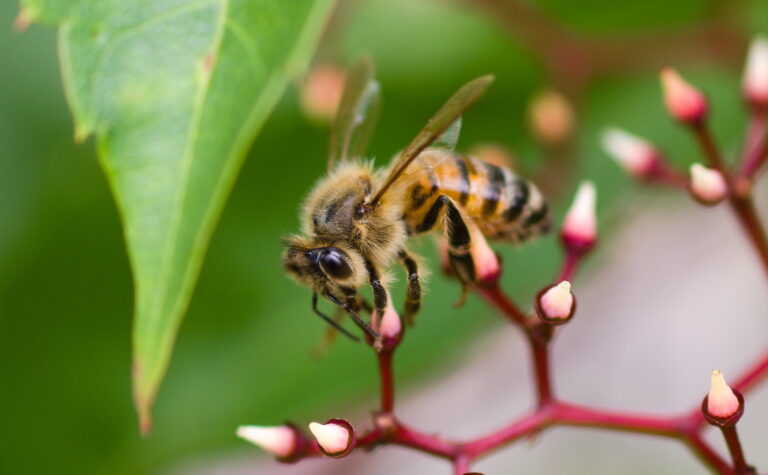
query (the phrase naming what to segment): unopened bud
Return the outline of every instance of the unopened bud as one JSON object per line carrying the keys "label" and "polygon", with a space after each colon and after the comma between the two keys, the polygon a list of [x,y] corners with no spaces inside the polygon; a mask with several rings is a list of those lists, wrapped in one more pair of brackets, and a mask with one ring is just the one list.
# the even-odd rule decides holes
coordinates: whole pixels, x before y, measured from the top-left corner
{"label": "unopened bud", "polygon": [[690,124],[694,124],[703,120],[707,112],[708,106],[707,101],[703,94],[689,83],[682,78],[677,71],[671,68],[663,68],[660,74],[660,78],[666,106],[670,115],[682,122]]}
{"label": "unopened bud", "polygon": [[532,100],[528,109],[528,121],[533,132],[540,141],[552,145],[559,145],[569,138],[573,130],[575,121],[573,109],[568,99],[561,93],[555,90],[549,90],[536,95]]}
{"label": "unopened bud", "polygon": [[567,281],[563,281],[558,284],[548,287],[539,292],[536,298],[535,307],[540,317],[545,321],[551,324],[561,324],[565,323],[571,319],[576,309],[576,301],[571,291],[571,284]]}
{"label": "unopened bud", "polygon": [[289,426],[263,426],[250,425],[238,427],[236,434],[242,438],[281,458],[288,458],[296,452],[298,444],[297,436],[295,429]]}
{"label": "unopened bud", "polygon": [[577,191],[572,204],[566,215],[564,222],[561,236],[563,241],[568,248],[581,254],[588,251],[595,245],[597,238],[596,199],[596,189],[592,182],[586,181],[581,183]]}
{"label": "unopened bud", "polygon": [[761,36],[757,36],[752,42],[748,54],[742,85],[744,95],[749,103],[761,108],[768,107],[768,38]]}
{"label": "unopened bud", "polygon": [[710,387],[709,392],[702,405],[702,410],[707,420],[714,425],[726,426],[735,424],[741,416],[743,409],[743,398],[727,384],[723,375],[719,370],[713,370],[711,374]]}
{"label": "unopened bud", "polygon": [[649,142],[639,137],[617,128],[611,128],[604,131],[602,138],[602,145],[607,154],[613,158],[630,174],[634,176],[647,178],[652,176],[659,166],[659,154],[656,148]]}
{"label": "unopened bud", "polygon": [[470,233],[471,239],[470,252],[473,259],[476,279],[479,284],[491,284],[497,280],[501,271],[501,267],[498,256],[489,245],[483,234],[475,224],[470,227]]}
{"label": "unopened bud", "polygon": [[309,73],[301,91],[301,103],[304,113],[312,120],[323,123],[330,123],[334,117],[343,93],[345,81],[345,74],[343,70],[333,65],[326,64],[315,66]]}
{"label": "unopened bud", "polygon": [[309,424],[309,428],[316,440],[319,448],[324,454],[333,457],[342,457],[351,452],[355,444],[354,430],[348,422],[340,419],[333,419],[323,424],[313,422]]}
{"label": "unopened bud", "polygon": [[727,182],[720,171],[706,167],[697,163],[690,166],[690,172],[691,176],[690,181],[689,190],[692,196],[702,204],[711,205],[717,204],[725,198],[728,192]]}
{"label": "unopened bud", "polygon": [[385,338],[395,338],[399,336],[402,329],[402,325],[400,317],[395,309],[391,299],[390,293],[387,293],[387,304],[384,311],[383,317],[380,320],[377,315],[374,321],[377,322],[377,331]]}

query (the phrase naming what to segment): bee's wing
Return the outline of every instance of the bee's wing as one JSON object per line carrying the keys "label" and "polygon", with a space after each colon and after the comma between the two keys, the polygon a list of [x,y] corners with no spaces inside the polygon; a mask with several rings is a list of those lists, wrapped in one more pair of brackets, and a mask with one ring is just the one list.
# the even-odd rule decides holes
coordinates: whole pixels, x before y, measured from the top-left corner
{"label": "bee's wing", "polygon": [[495,77],[487,75],[475,79],[464,85],[444,104],[402,153],[397,157],[396,161],[392,166],[388,175],[368,205],[376,204],[390,187],[407,168],[414,159],[426,148],[442,137],[453,137],[454,141],[458,136],[461,115],[485,92]]}
{"label": "bee's wing", "polygon": [[329,145],[328,169],[332,168],[337,162],[342,162],[351,157],[361,156],[369,141],[377,119],[381,101],[379,84],[374,78],[374,71],[372,62],[369,56],[364,56],[348,70],[344,91],[338,107],[331,131]]}
{"label": "bee's wing", "polygon": [[462,118],[460,115],[455,121],[451,123],[445,131],[441,135],[437,137],[431,145],[431,147],[445,149],[453,151],[457,144],[460,134],[462,123]]}

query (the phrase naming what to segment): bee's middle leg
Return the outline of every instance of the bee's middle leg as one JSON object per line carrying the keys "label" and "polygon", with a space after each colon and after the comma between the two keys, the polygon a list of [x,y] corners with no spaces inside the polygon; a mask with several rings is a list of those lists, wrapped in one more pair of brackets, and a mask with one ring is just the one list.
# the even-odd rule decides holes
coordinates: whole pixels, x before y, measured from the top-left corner
{"label": "bee's middle leg", "polygon": [[403,317],[409,326],[413,325],[415,316],[419,311],[421,304],[421,286],[419,278],[417,262],[404,250],[400,250],[399,256],[408,274],[408,283],[405,304],[404,315]]}

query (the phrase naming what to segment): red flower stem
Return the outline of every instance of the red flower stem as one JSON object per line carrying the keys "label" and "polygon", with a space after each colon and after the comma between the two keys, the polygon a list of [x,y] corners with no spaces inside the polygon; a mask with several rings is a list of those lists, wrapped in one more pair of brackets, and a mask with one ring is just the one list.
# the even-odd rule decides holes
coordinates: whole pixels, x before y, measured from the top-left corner
{"label": "red flower stem", "polygon": [[729,201],[743,229],[757,252],[766,273],[768,273],[768,241],[762,224],[756,212],[751,194],[739,195],[732,193],[729,196]]}
{"label": "red flower stem", "polygon": [[735,389],[743,393],[747,392],[749,390],[768,375],[768,353],[766,353],[754,364],[741,375],[738,378],[732,386]]}
{"label": "red flower stem", "polygon": [[735,473],[732,467],[721,457],[717,454],[707,442],[703,439],[699,433],[693,432],[689,432],[684,440],[689,448],[701,462],[707,465],[716,473],[726,475],[730,475]]}
{"label": "red flower stem", "polygon": [[385,349],[377,354],[380,379],[380,395],[381,413],[390,414],[394,411],[394,383],[392,363],[393,363],[393,350]]}
{"label": "red flower stem", "polygon": [[619,413],[600,410],[577,405],[559,402],[555,407],[554,418],[557,424],[572,426],[590,427],[642,433],[668,437],[678,438],[682,437],[684,423],[680,419],[673,417],[659,417],[641,416],[624,413]]}
{"label": "red flower stem", "polygon": [[454,459],[463,453],[460,449],[460,445],[454,442],[446,440],[437,435],[421,433],[409,427],[398,422],[395,427],[393,434],[387,439],[394,443],[399,445],[413,448],[428,453],[445,458]]}
{"label": "red flower stem", "polygon": [[640,416],[624,413],[616,413],[563,403],[558,403],[555,415],[555,424],[585,427],[590,427],[654,435],[678,439],[684,442],[700,460],[718,473],[734,473],[728,464],[703,440],[685,417],[660,417]]}
{"label": "red flower stem", "polygon": [[651,177],[647,178],[646,181],[685,190],[688,185],[688,177],[680,172],[670,167],[665,164],[661,164]]}
{"label": "red flower stem", "polygon": [[721,427],[721,430],[725,439],[734,464],[735,472],[738,474],[750,474],[755,473],[754,471],[746,462],[735,425],[725,427]]}
{"label": "red flower stem", "polygon": [[464,453],[468,454],[472,459],[486,454],[503,447],[523,437],[540,431],[550,426],[554,423],[554,405],[550,404],[540,408],[531,414],[520,419],[496,432],[469,442],[463,444],[462,449]]}
{"label": "red flower stem", "polygon": [[463,475],[469,472],[470,458],[464,455],[459,455],[461,456],[456,457],[453,462],[454,472],[455,475]]}
{"label": "red flower stem", "polygon": [[[550,367],[548,337],[539,337],[535,334],[531,333],[529,337],[529,342],[531,350],[534,367],[534,374],[538,398],[538,403],[540,408],[553,400],[553,394]],[[547,326],[541,331],[553,331],[549,325],[543,324]]]}
{"label": "red flower stem", "polygon": [[[688,417],[663,417],[641,416],[620,412],[610,412],[562,402],[553,402],[540,407],[534,412],[489,435],[463,443],[446,440],[437,435],[421,433],[393,419],[390,428],[378,427],[358,438],[355,449],[369,449],[381,444],[393,444],[407,447],[453,461],[455,474],[460,469],[466,472],[470,462],[512,443],[528,435],[542,431],[549,427],[558,425],[607,429],[625,432],[639,433],[672,438],[683,441],[699,459],[717,473],[734,474],[734,470],[711,447],[691,425]],[[315,443],[309,444],[300,458],[319,456],[320,452]]]}
{"label": "red flower stem", "polygon": [[737,217],[739,222],[746,233],[759,256],[765,271],[768,273],[768,239],[758,216],[755,210],[751,194],[748,189],[742,190],[729,171],[716,146],[712,136],[705,123],[701,122],[696,124],[691,128],[711,166],[721,172],[728,182],[729,188],[728,200]]}
{"label": "red flower stem", "polygon": [[710,166],[721,172],[726,179],[730,176],[727,166],[722,158],[706,123],[703,121],[692,125],[691,128],[705,156],[709,162]]}
{"label": "red flower stem", "polygon": [[766,136],[768,132],[766,127],[767,121],[768,110],[757,108],[752,110],[750,121],[745,139],[741,172],[741,176],[747,178],[752,178],[756,173],[768,157],[768,141]]}
{"label": "red flower stem", "polygon": [[524,312],[512,301],[508,297],[501,289],[497,282],[492,285],[485,287],[478,287],[478,291],[482,297],[498,310],[503,315],[510,320],[524,328],[528,328],[530,324]]}
{"label": "red flower stem", "polygon": [[570,249],[566,249],[565,254],[560,272],[557,278],[557,283],[564,281],[570,281],[577,268],[578,265],[581,259],[582,254],[575,252]]}

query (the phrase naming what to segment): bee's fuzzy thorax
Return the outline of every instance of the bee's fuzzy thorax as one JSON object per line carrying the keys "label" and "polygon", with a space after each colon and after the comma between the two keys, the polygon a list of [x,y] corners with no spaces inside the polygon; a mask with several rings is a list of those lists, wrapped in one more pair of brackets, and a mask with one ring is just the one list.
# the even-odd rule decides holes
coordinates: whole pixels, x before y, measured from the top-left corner
{"label": "bee's fuzzy thorax", "polygon": [[357,248],[376,265],[386,266],[403,246],[407,237],[402,220],[402,191],[399,187],[386,194],[378,205],[361,218],[354,216],[357,209],[369,200],[382,177],[382,172],[374,170],[372,161],[365,162],[343,162],[317,183],[306,199],[304,206],[302,228],[305,235],[344,241],[349,245]]}

